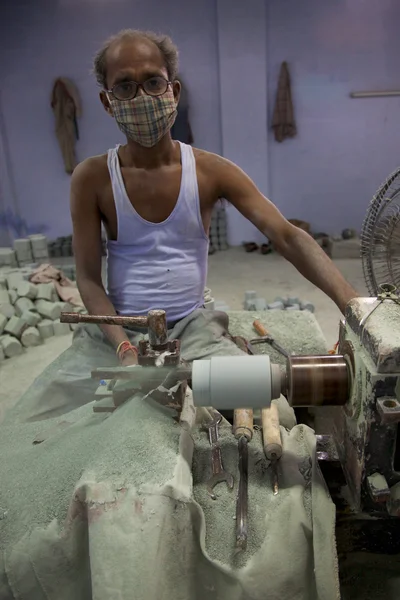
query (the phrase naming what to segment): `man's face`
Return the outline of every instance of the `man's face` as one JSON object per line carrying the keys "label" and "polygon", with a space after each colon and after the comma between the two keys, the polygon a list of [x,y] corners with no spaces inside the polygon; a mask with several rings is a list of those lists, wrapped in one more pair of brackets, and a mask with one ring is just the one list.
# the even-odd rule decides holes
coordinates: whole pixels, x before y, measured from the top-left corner
{"label": "man's face", "polygon": [[[159,76],[169,80],[168,74],[162,54],[155,44],[148,40],[141,38],[135,38],[131,39],[126,39],[116,43],[110,47],[107,53],[107,89],[110,90],[117,84],[132,81],[141,84],[151,78]],[[101,100],[107,112],[112,114],[108,99],[106,94],[103,90],[100,94]],[[180,85],[178,81],[172,83],[176,101],[178,104],[180,92]],[[137,96],[144,93],[142,88],[138,88]]]}

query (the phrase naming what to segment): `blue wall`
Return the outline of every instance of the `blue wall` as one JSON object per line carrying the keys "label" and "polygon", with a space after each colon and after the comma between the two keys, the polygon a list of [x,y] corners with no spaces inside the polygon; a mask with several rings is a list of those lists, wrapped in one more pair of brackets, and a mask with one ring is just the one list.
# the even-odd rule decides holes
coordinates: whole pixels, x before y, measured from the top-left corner
{"label": "blue wall", "polygon": [[[102,153],[121,140],[119,131],[100,105],[96,83],[90,73],[92,56],[107,36],[125,27],[148,28],[170,33],[180,48],[182,73],[190,91],[192,122],[196,145],[214,152],[221,152],[244,168],[287,216],[308,219],[316,230],[339,231],[346,226],[360,228],[369,201],[379,184],[399,164],[400,98],[350,100],[349,93],[355,90],[400,88],[397,64],[400,46],[396,28],[400,18],[400,4],[394,0],[332,0],[328,3],[317,0],[252,0],[246,3],[235,0],[205,0],[195,3],[179,0],[11,0],[0,7],[0,51],[1,87],[0,107],[3,112],[9,143],[11,170],[1,165],[0,191],[6,205],[12,205],[11,189],[13,177],[21,213],[28,223],[46,223],[49,236],[67,234],[71,230],[68,204],[69,176],[65,174],[54,132],[54,120],[50,105],[52,81],[59,75],[70,77],[77,83],[82,96],[83,108],[77,152],[80,160],[90,155]],[[276,143],[269,128],[274,103],[279,67],[282,60],[288,60],[291,70],[298,136],[281,144]],[[231,243],[239,244],[245,239],[262,238],[234,209],[229,209],[229,235]],[[0,143],[0,157],[5,155]]]}

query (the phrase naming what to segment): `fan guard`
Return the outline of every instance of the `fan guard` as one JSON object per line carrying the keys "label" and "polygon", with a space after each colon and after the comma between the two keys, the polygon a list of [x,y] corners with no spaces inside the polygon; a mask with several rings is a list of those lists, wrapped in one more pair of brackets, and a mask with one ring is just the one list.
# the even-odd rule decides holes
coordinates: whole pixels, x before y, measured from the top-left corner
{"label": "fan guard", "polygon": [[370,295],[377,296],[379,286],[383,284],[390,284],[396,286],[399,295],[400,283],[400,167],[389,176],[387,180],[380,187],[370,203],[363,225],[361,235],[361,253],[364,276]]}

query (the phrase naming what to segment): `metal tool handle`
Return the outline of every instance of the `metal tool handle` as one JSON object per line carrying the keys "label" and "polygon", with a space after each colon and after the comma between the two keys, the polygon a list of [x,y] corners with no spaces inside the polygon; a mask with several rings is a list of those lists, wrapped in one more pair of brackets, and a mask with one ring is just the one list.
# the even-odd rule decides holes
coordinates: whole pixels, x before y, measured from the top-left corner
{"label": "metal tool handle", "polygon": [[222,458],[221,449],[218,441],[211,447],[212,465],[212,472],[213,476],[217,475],[223,472],[224,471],[222,462]]}
{"label": "metal tool handle", "polygon": [[168,329],[165,310],[149,310],[147,316],[96,315],[85,315],[77,313],[69,313],[67,312],[61,313],[60,321],[66,323],[87,323],[111,325],[118,325],[127,328],[132,328],[139,327],[148,328],[149,345],[156,350],[162,350],[167,346],[168,338]]}
{"label": "metal tool handle", "polygon": [[269,332],[268,331],[264,325],[258,320],[256,320],[253,322],[253,326],[254,328],[260,336],[265,337],[270,336]]}
{"label": "metal tool handle", "polygon": [[235,438],[239,440],[242,436],[246,437],[248,441],[251,441],[253,434],[253,409],[236,409],[234,412],[234,418],[233,431]]}
{"label": "metal tool handle", "polygon": [[264,452],[267,459],[272,460],[278,460],[282,455],[282,445],[280,429],[278,408],[276,403],[272,402],[269,408],[262,409],[262,421],[263,443]]}
{"label": "metal tool handle", "polygon": [[130,316],[108,315],[90,315],[77,313],[61,312],[60,321],[64,323],[87,323],[100,324],[119,325],[123,327],[130,327],[134,326],[141,327],[148,327],[148,316]]}
{"label": "metal tool handle", "polygon": [[239,440],[238,446],[239,456],[239,471],[240,473],[239,486],[236,507],[236,547],[240,550],[245,550],[247,546],[248,530],[248,439],[243,435]]}
{"label": "metal tool handle", "polygon": [[259,340],[255,339],[250,341],[251,344],[261,343],[265,342],[271,345],[271,347],[281,354],[286,358],[289,358],[290,354],[281,346],[280,346],[270,334],[263,324],[258,320],[253,321],[253,326],[259,335],[262,336]]}
{"label": "metal tool handle", "polygon": [[212,449],[217,446],[219,445],[218,438],[217,428],[218,424],[217,423],[214,425],[208,428],[208,434],[210,445]]}

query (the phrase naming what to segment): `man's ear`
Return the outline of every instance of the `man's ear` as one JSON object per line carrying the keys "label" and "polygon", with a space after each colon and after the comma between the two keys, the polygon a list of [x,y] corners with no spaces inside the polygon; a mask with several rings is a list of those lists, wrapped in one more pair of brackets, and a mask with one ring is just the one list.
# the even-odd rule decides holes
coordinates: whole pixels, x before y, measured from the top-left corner
{"label": "man's ear", "polygon": [[180,103],[179,102],[181,90],[181,84],[179,80],[175,80],[172,85],[172,87],[176,104]]}
{"label": "man's ear", "polygon": [[109,102],[108,96],[104,90],[102,90],[99,95],[101,102],[104,108],[109,115],[113,117],[113,112]]}

